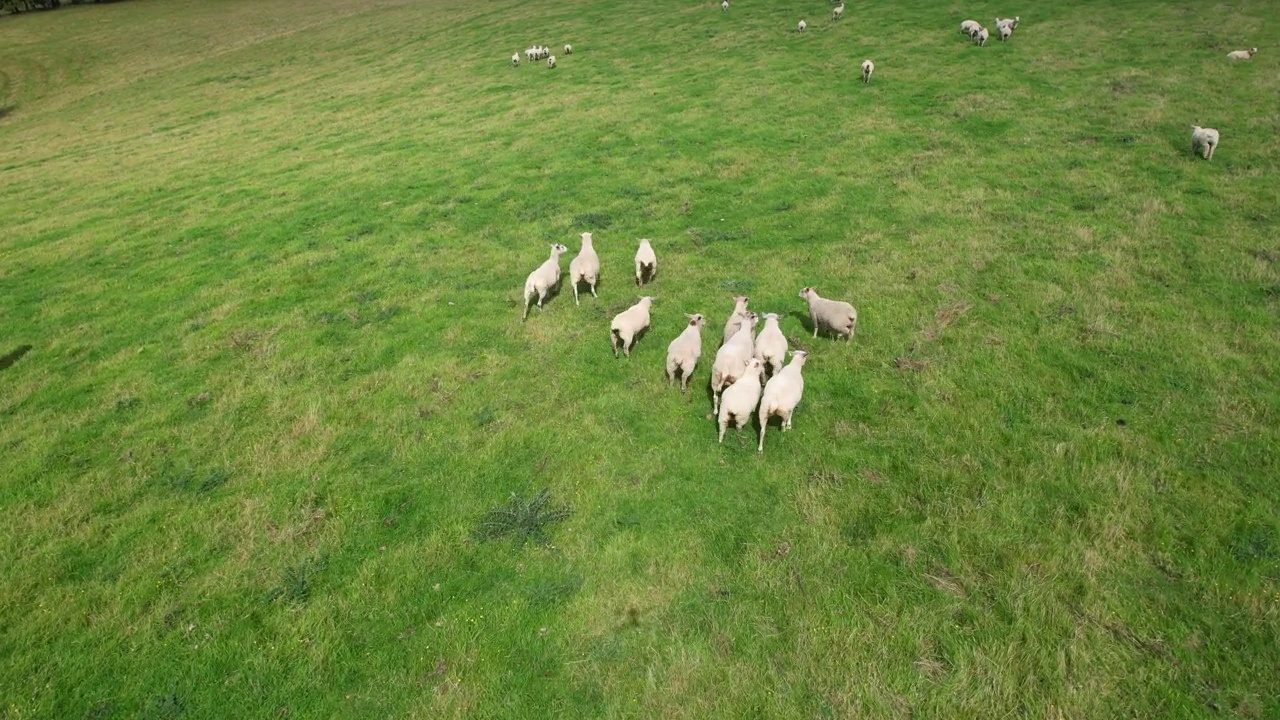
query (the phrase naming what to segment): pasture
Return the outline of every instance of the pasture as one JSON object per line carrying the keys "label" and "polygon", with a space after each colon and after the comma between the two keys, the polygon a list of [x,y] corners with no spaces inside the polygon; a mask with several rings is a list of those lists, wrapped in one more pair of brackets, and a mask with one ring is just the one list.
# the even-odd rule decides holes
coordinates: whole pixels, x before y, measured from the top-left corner
{"label": "pasture", "polygon": [[[851,3],[837,24],[827,2],[568,0],[136,0],[0,17],[0,502],[0,718],[407,718],[1280,717],[1280,19],[1272,2]],[[810,351],[794,428],[756,452],[753,429],[717,445],[706,384],[723,323],[739,293],[759,312],[777,312],[792,347]],[[576,254],[580,232],[591,231],[603,266],[599,295],[575,307],[569,287],[520,323],[521,285],[557,241]],[[609,319],[635,301],[632,259],[638,238],[651,238],[659,260],[650,330],[625,360],[609,352]],[[802,287],[854,303],[861,316],[853,343],[810,338]],[[708,316],[691,395],[666,387],[664,352],[692,312]],[[957,31],[961,20],[1023,17],[1011,40],[974,47]],[[1217,127],[1223,138],[1211,163],[1190,155],[1190,124]],[[533,44],[575,47],[554,69],[509,58]],[[1258,56],[1232,65],[1226,52],[1256,46]]]}

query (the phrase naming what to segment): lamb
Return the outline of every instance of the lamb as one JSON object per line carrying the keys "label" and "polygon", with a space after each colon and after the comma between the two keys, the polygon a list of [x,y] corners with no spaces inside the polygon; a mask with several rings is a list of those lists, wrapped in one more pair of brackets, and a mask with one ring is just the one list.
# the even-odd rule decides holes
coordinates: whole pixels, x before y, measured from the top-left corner
{"label": "lamb", "polygon": [[865,84],[869,83],[869,80],[874,70],[874,64],[870,59],[866,59],[861,65],[862,78]]}
{"label": "lamb", "polygon": [[841,19],[845,8],[843,1],[840,4],[833,8],[832,17],[833,22]]}
{"label": "lamb", "polygon": [[650,319],[650,308],[653,298],[649,296],[642,296],[636,304],[619,314],[612,320],[610,332],[613,351],[616,359],[618,352],[618,345],[620,341],[625,355],[629,358],[630,350],[638,336],[649,327]]}
{"label": "lamb", "polygon": [[754,357],[760,360],[771,377],[782,369],[788,347],[786,338],[780,329],[779,324],[780,315],[772,313],[766,313],[760,316],[764,319],[765,325],[756,338],[754,344]]}
{"label": "lamb", "polygon": [[723,444],[723,438],[730,423],[736,424],[739,429],[749,423],[751,414],[755,411],[761,395],[761,379],[762,363],[753,357],[745,367],[741,377],[724,391],[722,401],[718,410],[719,442]]}
{"label": "lamb", "polygon": [[1005,42],[1011,35],[1013,30],[1011,25],[1006,24],[1002,25],[998,25],[997,29],[1000,41]]}
{"label": "lamb", "polygon": [[519,66],[520,62],[520,58],[519,53],[516,53],[511,56],[511,62],[513,66]]}
{"label": "lamb", "polygon": [[1016,17],[1014,18],[1003,18],[1005,19],[997,18],[995,20],[995,26],[999,28],[1007,25],[1011,30],[1015,30],[1021,17]]}
{"label": "lamb", "polygon": [[578,286],[580,282],[588,283],[592,295],[597,298],[596,287],[600,270],[600,262],[592,244],[592,235],[589,231],[581,233],[582,245],[580,252],[571,262],[569,266],[575,301],[575,305],[579,305],[578,296]]}
{"label": "lamb", "polygon": [[798,32],[803,33],[807,27],[807,23],[803,19],[798,22]]}
{"label": "lamb", "polygon": [[669,344],[666,362],[666,371],[669,381],[669,386],[674,382],[675,372],[679,369],[681,377],[681,393],[687,393],[687,383],[695,368],[701,355],[701,337],[700,332],[704,322],[704,317],[700,314],[685,314],[689,321],[684,331]]}
{"label": "lamb", "polygon": [[856,309],[847,302],[825,299],[820,297],[814,288],[806,287],[800,291],[799,296],[807,301],[809,305],[810,317],[814,325],[814,338],[816,338],[820,328],[825,327],[838,335],[843,334],[851,341],[856,330],[857,316]]}
{"label": "lamb", "polygon": [[567,55],[572,54],[572,45],[570,44],[565,44],[564,47],[564,54]]}
{"label": "lamb", "polygon": [[981,26],[977,21],[971,20],[966,20],[961,23],[960,32],[972,38],[972,36]]}
{"label": "lamb", "polygon": [[526,320],[530,300],[537,294],[537,306],[540,310],[549,290],[559,285],[560,275],[559,256],[568,249],[563,245],[557,243],[551,245],[550,257],[529,275],[524,286],[524,311],[522,317],[522,321]]}
{"label": "lamb", "polygon": [[1247,50],[1239,50],[1228,53],[1227,58],[1234,60],[1249,60],[1259,49],[1255,47]]}
{"label": "lamb", "polygon": [[547,63],[549,69],[554,69],[556,66],[556,57],[553,55],[549,57]]}
{"label": "lamb", "polygon": [[1194,155],[1198,151],[1202,152],[1204,158],[1211,161],[1214,152],[1219,143],[1219,132],[1215,129],[1201,127],[1197,125],[1192,125],[1192,151]]}
{"label": "lamb", "polygon": [[728,10],[729,6],[729,4],[728,0],[722,0],[721,6],[722,12]]}
{"label": "lamb", "polygon": [[989,31],[985,28],[980,28],[974,37],[974,41],[981,47],[984,47],[989,37]]}
{"label": "lamb", "polygon": [[748,312],[746,320],[738,332],[718,350],[712,367],[711,385],[713,393],[713,413],[719,413],[721,392],[740,377],[747,364],[752,360],[754,351],[753,339],[753,330],[758,318],[754,313]]}
{"label": "lamb", "polygon": [[763,452],[764,437],[770,417],[776,415],[782,418],[782,431],[786,432],[791,428],[793,412],[802,398],[804,384],[801,371],[808,354],[803,350],[792,352],[792,362],[770,379],[764,389],[763,396],[759,406],[758,416],[760,429],[758,452]]}
{"label": "lamb", "polygon": [[734,296],[735,307],[733,311],[726,322],[722,344],[727,343],[740,328],[748,314],[747,310],[748,298],[745,296]]}
{"label": "lamb", "polygon": [[656,275],[656,256],[648,239],[641,239],[635,257],[636,281],[637,287],[653,280]]}

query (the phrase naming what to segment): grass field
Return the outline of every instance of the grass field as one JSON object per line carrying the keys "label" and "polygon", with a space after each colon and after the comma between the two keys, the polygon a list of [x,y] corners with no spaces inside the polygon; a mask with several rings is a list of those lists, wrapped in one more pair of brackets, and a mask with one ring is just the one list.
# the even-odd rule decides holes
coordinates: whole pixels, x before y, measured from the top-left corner
{"label": "grass field", "polygon": [[[1267,2],[857,3],[833,26],[827,2],[704,1],[139,0],[0,18],[0,355],[31,345],[0,376],[0,718],[423,717],[949,718],[1280,717],[1280,14]],[[792,346],[811,350],[795,429],[756,454],[752,431],[717,446],[704,385],[733,294],[749,294],[753,310],[779,312]],[[521,284],[555,241],[571,246],[589,229],[604,264],[599,301],[562,295],[520,324]],[[634,300],[631,260],[638,237],[652,237],[660,261],[652,328],[627,362],[609,353],[607,320]],[[479,539],[486,512],[544,489],[568,518],[544,526],[548,543]],[[687,311],[709,316],[693,397],[667,389],[662,360]],[[809,338],[801,286],[856,303],[860,330],[852,344]],[[1022,15],[1012,41],[974,48],[956,31],[962,19]],[[575,45],[555,70],[506,60],[530,44]],[[1212,163],[1190,156],[1190,123],[1222,131]],[[1224,53],[1253,45],[1258,57],[1233,66]],[[878,65],[869,87],[857,77],[864,57]]]}

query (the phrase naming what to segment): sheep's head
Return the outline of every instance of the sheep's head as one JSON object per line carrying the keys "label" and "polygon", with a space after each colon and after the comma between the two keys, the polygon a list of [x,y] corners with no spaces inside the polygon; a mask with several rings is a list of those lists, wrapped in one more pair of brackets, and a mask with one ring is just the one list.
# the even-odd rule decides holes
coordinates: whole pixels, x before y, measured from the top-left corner
{"label": "sheep's head", "polygon": [[763,313],[760,317],[764,319],[766,323],[771,322],[776,323],[780,320],[780,316],[775,313]]}
{"label": "sheep's head", "polygon": [[747,296],[734,296],[735,309],[740,310],[745,310],[747,307],[749,299]]}
{"label": "sheep's head", "polygon": [[746,365],[747,373],[759,374],[763,372],[763,365],[760,359],[753,357]]}
{"label": "sheep's head", "polygon": [[562,253],[567,252],[568,249],[564,244],[555,243],[550,246],[552,253],[557,255]]}
{"label": "sheep's head", "polygon": [[651,305],[655,297],[649,296],[640,296],[638,304],[643,305],[647,307]]}
{"label": "sheep's head", "polygon": [[816,293],[813,287],[807,287],[800,290],[799,297],[807,300],[812,297],[816,297]]}
{"label": "sheep's head", "polygon": [[749,311],[745,314],[744,323],[745,326],[748,322],[752,330],[758,323],[760,316],[753,312]]}
{"label": "sheep's head", "polygon": [[801,350],[791,351],[792,363],[798,366],[803,366],[807,358],[807,351]]}
{"label": "sheep's head", "polygon": [[703,326],[704,322],[704,317],[700,314],[684,314],[689,320],[689,326],[699,328]]}
{"label": "sheep's head", "polygon": [[581,238],[584,245],[592,242],[593,238],[592,233],[588,232],[581,233]]}
{"label": "sheep's head", "polygon": [[1258,52],[1258,48],[1254,47],[1248,50],[1248,52],[1250,56],[1252,56]]}

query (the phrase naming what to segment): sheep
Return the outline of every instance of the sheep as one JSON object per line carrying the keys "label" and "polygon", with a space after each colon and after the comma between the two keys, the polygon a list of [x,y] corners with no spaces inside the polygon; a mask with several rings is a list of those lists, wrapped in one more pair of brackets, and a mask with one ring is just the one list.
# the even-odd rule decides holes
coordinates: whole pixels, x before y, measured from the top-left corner
{"label": "sheep", "polygon": [[1002,25],[998,25],[997,29],[1000,41],[1005,42],[1011,35],[1013,31],[1011,25],[1006,24]]}
{"label": "sheep", "polygon": [[764,327],[755,338],[754,345],[754,357],[761,361],[769,375],[772,376],[782,369],[787,350],[787,341],[779,326],[780,316],[774,313],[765,313],[760,316],[764,321]]}
{"label": "sheep", "polygon": [[734,296],[735,306],[725,325],[722,343],[727,343],[740,328],[746,317],[748,300],[747,296]]}
{"label": "sheep", "polygon": [[801,34],[806,30],[807,24],[805,20],[801,19],[798,24],[798,30]]}
{"label": "sheep", "polygon": [[1227,58],[1234,60],[1249,60],[1259,49],[1255,47],[1247,50],[1239,50],[1228,53]]}
{"label": "sheep", "polygon": [[1003,26],[1008,26],[1012,30],[1016,29],[1019,18],[997,18],[995,20],[995,25],[998,29]]}
{"label": "sheep", "polygon": [[802,397],[804,384],[801,370],[807,357],[807,351],[799,350],[792,353],[792,362],[771,378],[765,386],[759,408],[758,417],[760,429],[758,452],[763,452],[764,439],[769,419],[776,414],[782,421],[782,431],[786,433],[791,427],[793,414]]}
{"label": "sheep", "polygon": [[526,320],[530,301],[536,293],[537,296],[537,307],[541,310],[543,302],[550,289],[559,285],[560,275],[559,256],[568,250],[564,245],[558,243],[550,245],[550,257],[529,275],[524,286],[524,311],[522,317],[522,321]]}
{"label": "sheep", "polygon": [[722,12],[727,11],[729,8],[729,4],[728,0],[722,0],[721,6]]}
{"label": "sheep", "polygon": [[754,354],[753,331],[758,318],[754,313],[748,311],[746,319],[738,332],[718,350],[712,366],[711,386],[713,393],[713,413],[718,413],[721,392],[741,376],[743,370]]}
{"label": "sheep", "polygon": [[511,56],[511,62],[513,66],[519,66],[520,62],[520,58],[519,53],[516,53]]}
{"label": "sheep", "polygon": [[635,257],[635,270],[637,287],[653,280],[656,275],[656,256],[649,239],[641,239]]}
{"label": "sheep", "polygon": [[600,270],[600,262],[592,244],[592,234],[584,231],[581,235],[582,244],[580,252],[571,262],[569,267],[576,305],[580,304],[578,300],[578,286],[580,282],[585,282],[589,285],[592,296],[597,298],[596,287]]}
{"label": "sheep", "polygon": [[723,397],[718,410],[719,442],[723,444],[723,438],[728,427],[732,422],[740,429],[749,423],[751,415],[756,408],[761,396],[761,379],[762,365],[759,360],[753,358],[747,364],[740,378],[723,391]]}
{"label": "sheep", "polygon": [[567,55],[572,54],[572,45],[570,44],[565,44],[564,47],[564,54]]}
{"label": "sheep", "polygon": [[553,55],[548,57],[547,65],[549,69],[554,69],[556,66],[556,57]]}
{"label": "sheep", "polygon": [[1219,143],[1219,133],[1216,129],[1201,127],[1197,125],[1192,125],[1192,151],[1194,155],[1198,151],[1202,152],[1204,158],[1211,161],[1214,152]]}
{"label": "sheep", "polygon": [[821,327],[826,327],[837,335],[845,334],[850,342],[856,330],[857,312],[855,308],[847,302],[824,299],[819,296],[814,288],[806,287],[800,291],[799,296],[807,301],[809,306],[810,317],[814,325],[814,338],[816,338]]}
{"label": "sheep", "polygon": [[610,331],[611,344],[616,359],[618,352],[618,345],[620,341],[625,355],[629,358],[630,350],[639,334],[649,327],[650,319],[650,307],[654,298],[648,296],[642,296],[636,304],[616,316],[611,322]]}
{"label": "sheep", "polygon": [[704,317],[700,314],[685,314],[690,321],[683,332],[669,344],[666,362],[666,371],[669,381],[669,387],[674,382],[675,372],[679,369],[681,377],[681,393],[687,393],[687,383],[695,368],[701,355],[701,337],[700,332],[704,322]]}
{"label": "sheep", "polygon": [[980,28],[978,32],[974,35],[974,40],[980,47],[984,47],[989,37],[989,31],[985,28]]}
{"label": "sheep", "polygon": [[832,15],[832,21],[834,22],[839,20],[842,18],[845,7],[842,1],[840,4],[833,8]]}
{"label": "sheep", "polygon": [[972,36],[981,26],[977,21],[971,20],[964,20],[960,26],[960,32],[972,38]]}
{"label": "sheep", "polygon": [[865,84],[869,83],[870,78],[874,70],[874,64],[870,59],[866,59],[861,65],[862,78]]}

